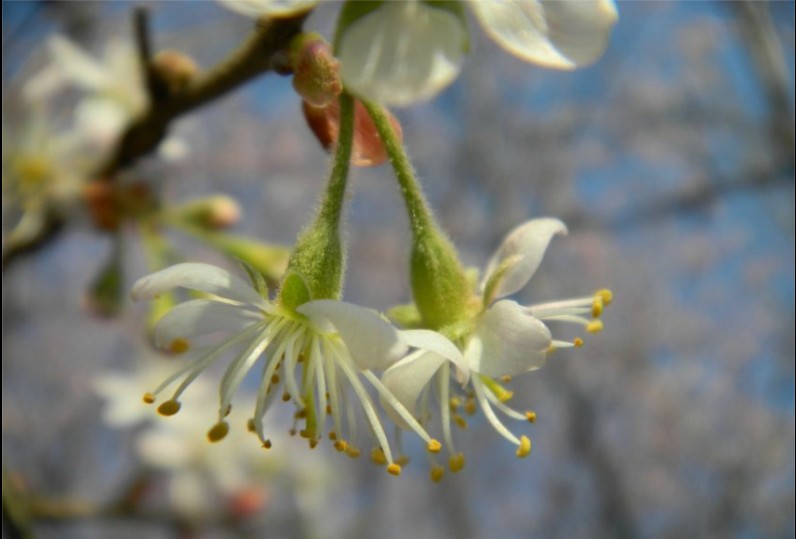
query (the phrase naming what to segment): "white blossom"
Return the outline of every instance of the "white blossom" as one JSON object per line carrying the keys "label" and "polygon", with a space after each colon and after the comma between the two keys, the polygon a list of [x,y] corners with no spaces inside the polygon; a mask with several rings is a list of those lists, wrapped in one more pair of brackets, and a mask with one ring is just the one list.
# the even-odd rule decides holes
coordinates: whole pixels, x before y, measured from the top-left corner
{"label": "white blossom", "polygon": [[[212,442],[225,437],[230,427],[225,418],[231,409],[233,397],[246,375],[262,356],[263,368],[250,425],[266,448],[271,445],[262,420],[275,400],[292,401],[296,407],[295,422],[303,421],[306,427],[299,432],[313,448],[322,438],[328,417],[333,425],[329,435],[338,450],[356,457],[360,451],[345,438],[356,430],[356,413],[351,403],[358,401],[367,419],[370,430],[390,472],[397,475],[401,468],[393,456],[381,419],[361,379],[366,378],[386,401],[393,403],[397,414],[427,442],[430,450],[435,451],[440,447],[388,391],[372,371],[385,369],[405,354],[411,343],[376,312],[346,302],[331,300],[308,301],[294,311],[267,299],[267,290],[258,291],[242,279],[221,268],[201,263],[185,263],[170,267],[138,280],[133,289],[134,299],[153,298],[166,291],[180,287],[204,293],[209,296],[179,304],[163,316],[154,329],[155,345],[173,352],[183,352],[196,345],[204,349],[197,358],[169,377],[152,392],[145,395],[145,401],[154,402],[159,394],[179,381],[179,385],[158,409],[163,415],[172,415],[181,409],[180,399],[183,393],[202,372],[227,352],[237,350],[221,381],[217,423],[207,433]],[[217,333],[227,334],[223,340],[202,347],[202,338]]]}
{"label": "white blossom", "polygon": [[[456,78],[469,45],[465,18],[455,7],[438,5],[420,0],[387,1],[344,27],[337,43],[337,53],[342,62],[341,74],[347,88],[355,93],[386,105],[404,106],[431,98]],[[557,69],[574,69],[594,62],[605,50],[611,30],[617,19],[617,10],[612,0],[480,0],[463,3],[471,8],[481,27],[502,48],[526,61]]]}
{"label": "white blossom", "polygon": [[218,0],[222,5],[235,12],[251,17],[260,17],[264,16],[273,17],[283,17],[298,14],[307,11],[317,5],[320,0]]}
{"label": "white blossom", "polygon": [[[517,411],[504,404],[513,394],[502,386],[515,375],[541,368],[551,350],[583,345],[582,338],[577,338],[572,342],[553,339],[545,322],[564,321],[581,325],[589,332],[597,332],[603,327],[599,318],[603,309],[613,298],[608,290],[600,290],[592,296],[562,301],[525,306],[504,298],[522,289],[536,271],[553,236],[566,233],[566,226],[558,219],[544,218],[529,221],[513,230],[507,237],[489,262],[479,289],[483,309],[471,322],[470,330],[457,341],[463,351],[460,358],[429,347],[406,356],[387,370],[382,377],[383,383],[405,408],[414,412],[420,400],[419,418],[422,422],[431,415],[428,409],[428,393],[432,379],[436,377],[436,382],[444,439],[451,454],[451,469],[455,471],[463,465],[463,456],[455,452],[450,429],[451,420],[461,425],[466,422],[456,411],[462,403],[462,398],[450,394],[450,363],[454,364],[458,380],[465,388],[464,404],[467,413],[473,413],[478,405],[497,432],[518,446],[517,455],[523,457],[530,453],[530,439],[526,436],[517,437],[498,419],[493,407],[513,419],[535,421],[535,413]],[[432,478],[441,479],[443,469],[436,464],[432,469]],[[388,413],[394,416],[389,403],[383,402]]]}
{"label": "white blossom", "polygon": [[[131,43],[118,39],[111,39],[105,44],[101,58],[95,58],[65,37],[57,35],[49,38],[46,42],[51,61],[26,85],[25,93],[29,100],[47,100],[70,86],[82,90],[82,96],[75,108],[75,124],[83,135],[92,152],[105,156],[110,152],[129,123],[147,109],[148,101],[143,75],[143,68]],[[158,151],[162,158],[173,161],[183,158],[188,151],[184,141],[170,136],[161,145]]]}

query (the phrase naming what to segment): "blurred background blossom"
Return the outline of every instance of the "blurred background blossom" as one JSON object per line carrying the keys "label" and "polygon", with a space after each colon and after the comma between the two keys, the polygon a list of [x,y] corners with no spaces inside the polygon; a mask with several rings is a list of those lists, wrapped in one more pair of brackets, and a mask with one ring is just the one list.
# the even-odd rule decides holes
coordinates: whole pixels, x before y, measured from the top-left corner
{"label": "blurred background blossom", "polygon": [[[127,304],[123,316],[98,321],[81,308],[81,299],[111,248],[112,238],[79,222],[43,249],[14,263],[3,275],[3,433],[4,493],[35,501],[45,514],[32,528],[41,537],[340,537],[453,537],[638,538],[709,537],[777,538],[794,536],[794,7],[792,2],[618,2],[619,19],[604,57],[593,66],[572,73],[543,70],[514,59],[477,31],[459,78],[432,102],[399,111],[405,141],[438,216],[470,265],[481,265],[508,230],[531,217],[559,216],[571,233],[553,247],[518,302],[542,301],[608,286],[616,295],[602,331],[576,353],[558,351],[541,370],[512,382],[516,408],[536,410],[532,455],[520,462],[480,415],[456,439],[468,451],[466,469],[436,485],[428,481],[421,443],[406,444],[413,461],[398,480],[366,462],[349,459],[323,444],[313,451],[287,438],[284,453],[263,451],[252,437],[211,446],[205,442],[206,421],[195,436],[180,435],[179,416],[118,429],[102,420],[109,403],[94,392],[98,375],[139,370],[146,331],[142,307]],[[301,102],[288,79],[269,75],[175,123],[174,132],[191,150],[180,162],[146,158],[125,175],[152,181],[173,201],[221,192],[238,200],[244,212],[235,232],[289,246],[314,207],[327,170],[327,157],[301,118]],[[6,206],[8,178],[5,147],[22,145],[22,130],[9,122],[23,119],[24,85],[51,61],[46,42],[57,33],[98,59],[112,39],[131,39],[130,2],[3,2],[4,236],[17,224],[19,207]],[[348,231],[351,257],[345,294],[350,301],[384,310],[408,299],[408,231],[391,169],[384,167],[354,171]],[[184,51],[205,67],[218,62],[250,29],[253,22],[212,3],[150,3],[156,47]],[[147,468],[155,472],[155,491],[144,491],[156,508],[169,507],[178,484],[195,484],[167,516],[142,510],[68,517],[70,504],[91,507],[140,499],[136,481]],[[228,520],[196,518],[203,505],[239,482],[210,462],[242,467],[245,482]],[[169,233],[186,258],[220,264],[230,261],[185,236]],[[54,133],[61,133],[80,96],[68,93],[53,103]],[[330,34],[336,4],[323,2],[306,26]],[[133,278],[149,271],[138,246],[132,241],[124,269]],[[186,455],[178,463],[148,461],[147,451],[173,443],[170,453]]]}

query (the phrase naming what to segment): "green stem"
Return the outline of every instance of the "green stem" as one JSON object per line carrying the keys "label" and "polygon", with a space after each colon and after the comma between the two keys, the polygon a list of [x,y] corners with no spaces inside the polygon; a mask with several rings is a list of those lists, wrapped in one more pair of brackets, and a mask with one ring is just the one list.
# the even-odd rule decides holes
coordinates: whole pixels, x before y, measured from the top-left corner
{"label": "green stem", "polygon": [[340,97],[340,124],[337,144],[332,169],[324,198],[317,219],[338,228],[341,216],[350,164],[350,160],[353,148],[354,116],[354,104],[352,96],[345,91]]}
{"label": "green stem", "polygon": [[311,299],[339,299],[341,294],[344,268],[344,251],[340,238],[339,228],[344,202],[350,159],[353,146],[354,118],[354,107],[352,95],[343,92],[340,97],[340,126],[335,154],[329,181],[316,218],[311,226],[303,231],[299,236],[289,262],[279,295],[280,302],[286,307],[293,309]]}
{"label": "green stem", "polygon": [[423,236],[431,229],[436,228],[426,200],[402,143],[392,126],[388,117],[380,105],[362,99],[363,103],[375,125],[384,147],[396,174],[407,210],[413,235],[417,238]]}

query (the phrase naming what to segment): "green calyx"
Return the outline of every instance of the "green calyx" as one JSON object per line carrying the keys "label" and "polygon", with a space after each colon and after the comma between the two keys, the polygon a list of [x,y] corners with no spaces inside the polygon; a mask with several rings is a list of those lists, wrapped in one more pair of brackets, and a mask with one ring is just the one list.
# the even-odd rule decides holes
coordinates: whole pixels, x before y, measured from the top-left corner
{"label": "green calyx", "polygon": [[278,300],[285,307],[293,309],[310,300],[325,299],[339,299],[341,295],[345,263],[343,245],[340,238],[340,224],[353,142],[354,106],[352,97],[344,92],[340,97],[340,131],[329,181],[314,222],[299,235],[294,249],[288,262],[287,269],[279,291]]}
{"label": "green calyx", "polygon": [[438,329],[455,323],[466,318],[469,295],[469,287],[454,247],[446,237],[435,228],[430,228],[421,235],[414,235],[410,263],[410,277],[414,300],[425,324],[432,329]]}

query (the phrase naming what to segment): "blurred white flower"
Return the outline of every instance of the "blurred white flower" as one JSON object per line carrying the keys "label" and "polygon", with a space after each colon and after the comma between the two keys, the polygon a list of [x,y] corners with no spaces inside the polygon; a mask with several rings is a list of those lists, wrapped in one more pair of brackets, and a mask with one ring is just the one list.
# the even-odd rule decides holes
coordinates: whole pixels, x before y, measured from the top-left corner
{"label": "blurred white flower", "polygon": [[[466,18],[461,5],[418,0],[403,0],[369,4],[354,2],[346,4],[342,16],[343,24],[337,36],[336,49],[342,64],[341,74],[347,88],[358,95],[387,105],[404,106],[431,98],[449,84],[459,73],[469,42]],[[527,61],[551,68],[572,69],[594,62],[605,50],[611,30],[617,19],[617,10],[612,0],[482,0],[463,3],[470,7],[481,26],[492,39],[510,53]]]}
{"label": "blurred white flower", "polygon": [[[140,61],[131,43],[117,39],[111,39],[106,44],[101,58],[96,59],[65,37],[56,35],[49,38],[47,44],[51,60],[26,86],[24,93],[29,100],[39,101],[48,100],[68,87],[75,87],[85,93],[75,109],[75,124],[84,136],[92,151],[104,156],[111,150],[128,124],[147,109],[148,101]],[[186,153],[185,143],[170,136],[161,145],[158,155],[167,160],[182,159]]]}
{"label": "blurred white flower", "polygon": [[247,16],[254,17],[268,16],[273,17],[288,16],[307,11],[317,5],[320,0],[217,0],[223,5],[231,10]]}
{"label": "blurred white flower", "polygon": [[[126,427],[131,427],[158,417],[151,407],[142,405],[140,388],[152,385],[158,382],[173,371],[173,366],[168,364],[174,360],[166,356],[160,358],[140,360],[136,368],[130,371],[110,371],[97,376],[93,381],[93,387],[95,392],[104,402],[102,414],[103,421],[110,426],[121,428]],[[194,401],[201,402],[196,396],[208,395],[209,387],[205,382],[198,383],[191,395]]]}
{"label": "blurred white flower", "polygon": [[73,127],[65,129],[55,125],[42,104],[35,104],[25,109],[21,124],[9,126],[3,121],[2,185],[4,218],[13,222],[9,240],[16,241],[35,236],[50,214],[54,213],[62,215],[75,207],[80,195],[83,181],[96,162],[90,153],[85,152],[84,138],[80,130]]}
{"label": "blurred white flower", "polygon": [[154,331],[155,344],[176,353],[186,351],[194,338],[222,332],[230,334],[224,341],[209,346],[200,357],[169,377],[153,392],[144,397],[149,402],[154,402],[158,394],[177,381],[182,380],[172,396],[157,408],[163,415],[172,415],[181,409],[180,399],[183,392],[203,371],[227,351],[238,349],[236,357],[227,368],[220,385],[220,402],[217,422],[207,434],[212,441],[221,440],[230,431],[226,419],[234,395],[247,373],[261,357],[265,359],[252,419],[252,428],[266,447],[271,444],[264,430],[263,419],[274,400],[293,401],[297,409],[295,419],[306,422],[301,434],[314,447],[323,437],[327,416],[331,416],[333,429],[329,434],[337,449],[355,457],[360,452],[342,437],[355,431],[355,414],[351,401],[359,401],[379,449],[383,452],[388,471],[396,475],[401,471],[392,455],[385,431],[376,409],[360,378],[365,377],[429,445],[429,450],[438,450],[438,446],[387,391],[371,369],[384,370],[407,351],[408,344],[391,325],[373,311],[341,301],[327,300],[308,301],[293,311],[268,300],[265,285],[258,282],[258,290],[224,269],[205,264],[185,263],[170,267],[138,280],[133,287],[133,297],[150,299],[174,288],[181,287],[210,294],[209,298],[192,300],[176,306],[159,321]]}
{"label": "blurred white flower", "polygon": [[[612,294],[607,290],[600,290],[592,296],[575,299],[529,306],[522,306],[512,300],[500,299],[515,293],[525,286],[537,269],[553,235],[566,233],[566,226],[558,219],[545,218],[528,221],[511,232],[489,262],[480,286],[482,309],[461,341],[463,356],[457,362],[451,354],[445,355],[436,350],[422,350],[409,355],[392,366],[384,374],[381,381],[408,410],[415,410],[418,399],[427,391],[431,379],[437,374],[438,397],[445,442],[452,456],[450,466],[455,471],[463,465],[463,455],[455,453],[450,430],[451,417],[456,423],[463,424],[465,420],[455,413],[462,400],[449,394],[449,363],[455,363],[458,381],[473,388],[466,396],[466,410],[473,414],[477,403],[495,430],[518,447],[517,456],[526,456],[530,451],[530,441],[527,436],[518,437],[506,428],[494,412],[493,406],[512,419],[535,421],[534,412],[521,413],[503,404],[513,395],[499,383],[509,381],[512,376],[540,368],[551,350],[583,345],[582,339],[577,338],[572,342],[552,339],[550,331],[543,321],[564,321],[581,325],[589,332],[601,331],[602,323],[599,319],[605,305],[611,302]],[[421,422],[429,416],[427,399],[422,398]],[[432,478],[442,478],[442,468],[436,465],[432,470]],[[393,416],[388,402],[384,403],[387,411]]]}
{"label": "blurred white flower", "polygon": [[[251,439],[245,428],[233,429],[227,442],[223,445],[209,443],[204,437],[207,421],[214,413],[212,385],[199,383],[186,396],[191,406],[172,421],[159,421],[151,423],[136,440],[136,451],[144,463],[169,472],[168,486],[170,502],[183,514],[204,515],[219,512],[218,495],[226,502],[226,509],[230,510],[233,502],[239,495],[259,493],[259,498],[264,501],[267,480],[278,472],[277,463],[284,464],[290,452],[290,440],[275,439],[275,443],[268,455],[263,455],[263,449]],[[235,410],[227,419],[232,422],[239,422],[242,427],[246,425],[245,412]],[[135,400],[139,408],[148,408],[141,405],[140,391]]]}
{"label": "blurred white flower", "polygon": [[[149,466],[167,472],[166,482],[169,504],[182,514],[194,517],[223,516],[230,513],[241,516],[261,510],[269,495],[269,488],[287,487],[300,499],[320,495],[332,486],[333,471],[314,453],[298,461],[291,457],[298,447],[298,440],[273,430],[272,444],[266,455],[246,428],[233,429],[224,444],[210,444],[204,436],[208,419],[216,413],[213,396],[216,385],[207,380],[197,380],[184,396],[186,407],[185,412],[165,422],[149,407],[141,405],[140,385],[154,383],[173,370],[168,364],[173,358],[143,358],[133,370],[103,373],[94,380],[95,391],[104,400],[103,417],[107,424],[120,429],[146,423],[136,440],[135,449],[142,462]],[[245,410],[254,405],[253,395],[240,395],[243,406],[231,412],[227,420],[245,427],[248,419]]]}

